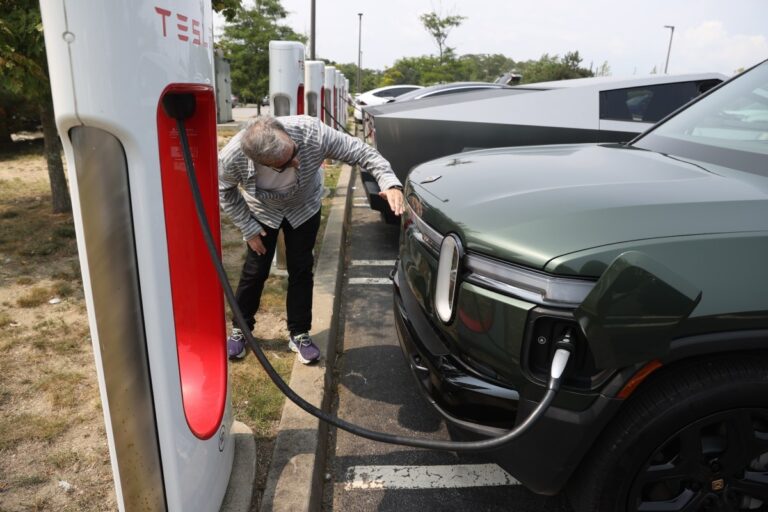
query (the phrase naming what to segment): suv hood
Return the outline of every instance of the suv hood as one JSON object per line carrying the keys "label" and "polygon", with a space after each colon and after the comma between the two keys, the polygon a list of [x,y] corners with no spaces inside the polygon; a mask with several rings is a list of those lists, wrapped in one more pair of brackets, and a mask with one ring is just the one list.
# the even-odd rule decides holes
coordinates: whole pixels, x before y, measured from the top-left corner
{"label": "suv hood", "polygon": [[431,161],[416,168],[409,177],[410,186],[421,199],[424,220],[442,233],[455,232],[461,237],[466,249],[522,265],[542,269],[554,258],[587,249],[630,241],[669,237],[765,230],[768,223],[768,179],[720,167],[685,161],[666,155],[619,145],[563,145],[497,149],[462,153]]}

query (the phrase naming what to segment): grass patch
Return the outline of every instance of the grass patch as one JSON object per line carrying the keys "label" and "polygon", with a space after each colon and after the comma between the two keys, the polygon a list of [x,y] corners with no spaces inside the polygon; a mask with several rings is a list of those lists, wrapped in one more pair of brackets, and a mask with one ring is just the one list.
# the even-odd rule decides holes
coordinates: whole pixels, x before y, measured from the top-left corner
{"label": "grass patch", "polygon": [[[50,201],[50,187],[48,181],[43,179],[32,181],[23,180],[18,177],[0,179],[0,201],[7,204],[13,204],[16,206],[15,211],[19,206],[28,207],[31,201],[39,203],[44,196]],[[24,216],[22,212],[19,212],[18,217]]]}
{"label": "grass patch", "polygon": [[13,319],[8,312],[4,311],[0,311],[0,328],[6,327],[12,323],[13,323]]}
{"label": "grass patch", "polygon": [[34,281],[31,277],[27,276],[20,276],[16,281],[17,284],[25,286],[28,285],[32,284]]}
{"label": "grass patch", "polygon": [[60,244],[53,240],[35,239],[22,248],[17,251],[19,255],[29,257],[37,257],[54,255],[60,247]]}
{"label": "grass patch", "polygon": [[0,418],[0,452],[16,447],[19,443],[29,441],[37,441],[50,443],[62,434],[68,429],[67,420],[59,418],[47,416],[28,414],[27,413],[18,415],[10,414],[4,417]]}
{"label": "grass patch", "polygon": [[23,475],[25,476],[20,476],[13,480],[10,484],[11,487],[22,488],[26,488],[38,486],[44,484],[48,482],[48,478],[40,475]]}
{"label": "grass patch", "polygon": [[80,400],[78,389],[85,379],[85,376],[79,373],[65,371],[48,375],[38,382],[33,388],[39,392],[45,393],[51,401],[54,408],[69,407],[74,407]]}
{"label": "grass patch", "polygon": [[284,276],[271,275],[266,281],[262,295],[260,305],[260,309],[276,311],[282,311],[285,306],[285,301],[288,284],[288,278]]}
{"label": "grass patch", "polygon": [[56,296],[61,298],[71,296],[74,292],[74,288],[70,282],[60,280],[55,282],[51,288],[52,293]]}
{"label": "grass patch", "polygon": [[341,171],[342,165],[327,165],[324,172],[324,186],[331,190],[331,195],[332,197],[338,182]]}
{"label": "grass patch", "polygon": [[58,469],[65,469],[77,465],[80,461],[80,455],[74,450],[62,450],[49,455],[47,459],[52,466]]}
{"label": "grass patch", "polygon": [[74,225],[71,214],[55,214],[51,213],[50,192],[47,182],[43,182],[39,190],[36,182],[32,183],[24,182],[16,178],[11,180],[0,180],[0,204],[13,204],[12,215],[0,215],[0,229],[3,251],[25,259],[38,260],[31,263],[39,265],[39,259],[51,256],[73,256],[77,254]]}
{"label": "grass patch", "polygon": [[64,239],[76,239],[76,232],[73,224],[64,224],[56,227],[53,231],[53,233],[56,237]]}
{"label": "grass patch", "polygon": [[[248,424],[254,431],[255,437],[264,437],[270,435],[275,422],[280,420],[284,400],[284,396],[274,385],[253,356],[249,357],[239,363],[230,365],[230,373],[232,381],[232,402],[235,417]],[[267,356],[271,363],[283,378],[289,379],[295,357],[286,348],[286,341],[282,339],[261,342]]]}
{"label": "grass patch", "polygon": [[10,390],[5,386],[4,385],[0,385],[0,406],[1,406],[11,399],[11,395]]}
{"label": "grass patch", "polygon": [[35,324],[33,329],[38,335],[33,338],[30,343],[32,347],[40,351],[45,352],[52,351],[59,355],[76,355],[80,353],[84,344],[88,341],[87,334],[87,329],[78,324],[73,325],[67,324],[62,318],[48,319],[43,319]]}
{"label": "grass patch", "polygon": [[46,287],[35,287],[30,290],[24,295],[17,299],[17,305],[22,308],[33,308],[41,305],[45,303],[50,299],[51,295],[50,289]]}

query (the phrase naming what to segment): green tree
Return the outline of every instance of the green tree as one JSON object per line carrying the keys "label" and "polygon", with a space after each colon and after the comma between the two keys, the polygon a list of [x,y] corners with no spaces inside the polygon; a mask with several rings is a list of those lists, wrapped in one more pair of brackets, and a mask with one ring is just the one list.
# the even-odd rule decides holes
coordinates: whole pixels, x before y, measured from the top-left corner
{"label": "green tree", "polygon": [[435,12],[429,12],[420,16],[419,18],[425,28],[433,38],[438,47],[439,53],[439,62],[442,63],[445,57],[453,57],[453,49],[446,45],[446,41],[449,34],[452,29],[459,26],[466,17],[458,15],[449,15],[442,17]]}
{"label": "green tree", "polygon": [[[358,68],[356,63],[347,63],[343,64],[334,62],[326,59],[323,59],[327,65],[335,66],[338,69],[350,80],[350,93],[355,93],[358,91],[357,84],[357,74]],[[362,84],[360,90],[362,92],[368,91],[379,86],[382,74],[380,71],[363,68],[361,71],[361,80]]]}
{"label": "green tree", "polygon": [[523,75],[523,83],[531,83],[556,80],[560,80],[589,77],[594,76],[592,71],[580,65],[582,60],[578,51],[566,53],[562,58],[557,55],[551,56],[545,53],[538,61],[527,61],[518,65]]}
{"label": "green tree", "polygon": [[380,86],[403,84],[428,85],[439,82],[452,81],[452,72],[448,65],[442,66],[438,58],[431,56],[422,56],[418,57],[408,57],[399,59],[390,67],[384,70]]}
{"label": "green tree", "polygon": [[241,0],[212,0],[212,6],[213,10],[222,14],[225,18],[229,22],[233,21],[237,13],[240,9],[241,4]]}
{"label": "green tree", "polygon": [[468,54],[458,57],[462,70],[460,80],[477,81],[493,82],[502,75],[516,68],[517,64],[511,59],[501,54]]}
{"label": "green tree", "polygon": [[610,66],[607,61],[604,61],[602,65],[598,67],[595,73],[595,76],[604,77],[610,76],[611,75],[611,71]]}
{"label": "green tree", "polygon": [[3,94],[14,95],[35,106],[39,114],[44,136],[44,154],[47,164],[52,197],[52,206],[54,213],[71,212],[71,203],[61,156],[62,147],[55,124],[39,5],[37,0],[0,0],[0,66],[3,78],[0,84]]}
{"label": "green tree", "polygon": [[260,98],[269,93],[269,40],[288,40],[306,42],[306,38],[279,22],[285,18],[287,13],[278,0],[257,0],[255,7],[238,9],[232,17],[231,22],[226,24],[219,46],[230,61],[233,93],[245,102],[257,102]]}

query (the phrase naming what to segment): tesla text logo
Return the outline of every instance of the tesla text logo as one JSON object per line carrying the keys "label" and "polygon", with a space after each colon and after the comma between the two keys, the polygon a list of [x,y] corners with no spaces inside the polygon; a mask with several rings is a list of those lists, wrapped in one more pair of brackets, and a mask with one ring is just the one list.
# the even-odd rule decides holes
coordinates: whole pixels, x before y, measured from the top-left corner
{"label": "tesla text logo", "polygon": [[161,16],[162,24],[162,32],[164,37],[168,37],[168,33],[169,27],[173,27],[175,20],[175,32],[179,40],[186,42],[189,41],[194,45],[202,46],[207,48],[209,44],[205,39],[205,28],[199,20],[191,18],[180,13],[172,13],[172,11],[156,6],[154,11]]}

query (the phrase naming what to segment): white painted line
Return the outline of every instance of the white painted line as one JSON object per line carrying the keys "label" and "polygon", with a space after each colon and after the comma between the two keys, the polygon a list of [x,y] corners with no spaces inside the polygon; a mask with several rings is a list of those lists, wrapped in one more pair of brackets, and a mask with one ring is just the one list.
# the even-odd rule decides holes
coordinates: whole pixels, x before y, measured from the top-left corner
{"label": "white painted line", "polygon": [[387,278],[371,278],[366,277],[362,278],[349,278],[349,284],[354,285],[381,285],[392,284],[391,279]]}
{"label": "white painted line", "polygon": [[519,485],[519,482],[496,464],[478,464],[474,465],[403,466],[353,466],[348,469],[345,480],[345,490],[402,489],[428,489],[502,486]]}
{"label": "white painted line", "polygon": [[352,266],[394,266],[396,260],[352,260],[351,263]]}

